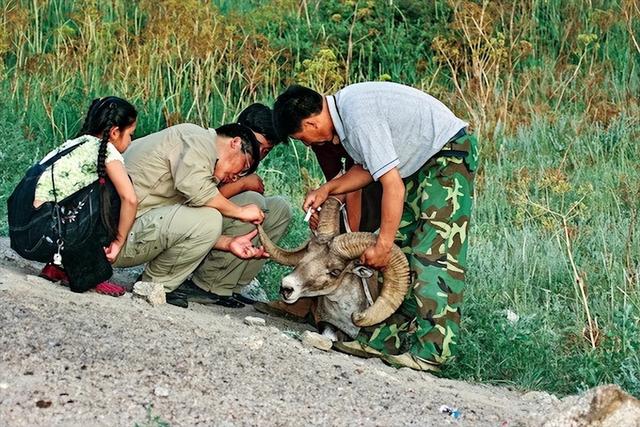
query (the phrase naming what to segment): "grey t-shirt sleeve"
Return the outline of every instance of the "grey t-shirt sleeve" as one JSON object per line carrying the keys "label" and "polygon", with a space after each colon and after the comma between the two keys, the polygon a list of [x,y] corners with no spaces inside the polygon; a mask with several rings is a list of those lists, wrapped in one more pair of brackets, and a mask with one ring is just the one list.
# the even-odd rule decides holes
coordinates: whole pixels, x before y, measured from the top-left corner
{"label": "grey t-shirt sleeve", "polygon": [[357,127],[352,134],[348,136],[349,141],[355,150],[361,156],[354,156],[354,160],[357,163],[361,162],[373,177],[374,181],[378,181],[380,177],[395,167],[399,166],[399,159],[393,144],[390,130],[386,124],[381,122],[368,122]]}

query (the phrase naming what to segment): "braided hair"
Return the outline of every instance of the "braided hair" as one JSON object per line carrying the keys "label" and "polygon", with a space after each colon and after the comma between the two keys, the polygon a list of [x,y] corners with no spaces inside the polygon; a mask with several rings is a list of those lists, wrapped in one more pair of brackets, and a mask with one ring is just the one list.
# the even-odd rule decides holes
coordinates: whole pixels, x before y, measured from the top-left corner
{"label": "braided hair", "polygon": [[93,100],[78,136],[91,135],[100,138],[97,162],[97,172],[100,185],[101,213],[102,222],[107,232],[109,240],[113,240],[117,234],[117,215],[111,215],[111,200],[110,193],[107,183],[108,179],[106,169],[107,145],[109,141],[111,129],[115,127],[123,131],[137,120],[137,112],[133,105],[121,98],[111,96]]}

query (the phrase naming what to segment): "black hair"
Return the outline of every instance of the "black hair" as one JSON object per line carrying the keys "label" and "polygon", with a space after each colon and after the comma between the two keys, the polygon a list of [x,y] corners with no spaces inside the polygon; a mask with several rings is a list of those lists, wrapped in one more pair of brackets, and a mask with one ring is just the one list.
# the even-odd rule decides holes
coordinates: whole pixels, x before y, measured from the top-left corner
{"label": "black hair", "polygon": [[272,145],[276,145],[287,140],[280,138],[273,125],[273,111],[267,106],[260,103],[255,103],[250,105],[241,112],[237,119],[237,122],[250,128],[254,132],[264,135],[268,142]]}
{"label": "black hair", "polygon": [[107,144],[109,141],[110,131],[114,126],[123,131],[137,120],[137,112],[134,106],[127,101],[118,97],[112,96],[99,98],[93,100],[88,111],[83,125],[78,136],[87,135],[92,135],[101,138],[98,152],[97,165],[98,178],[100,182],[101,210],[101,216],[102,222],[107,232],[109,240],[113,240],[117,235],[117,222],[111,214],[111,200],[109,192],[105,184],[107,179],[105,162],[107,154]]}
{"label": "black hair", "polygon": [[291,85],[283,93],[278,96],[274,104],[273,119],[275,130],[281,138],[285,138],[301,130],[303,120],[320,113],[323,106],[323,96],[314,90],[298,85]]}
{"label": "black hair", "polygon": [[247,173],[250,174],[256,170],[260,162],[260,145],[253,132],[250,128],[244,125],[236,123],[222,125],[215,129],[217,134],[221,136],[225,136],[231,138],[240,137],[241,141],[241,149],[242,153],[249,153],[252,158],[251,166]]}

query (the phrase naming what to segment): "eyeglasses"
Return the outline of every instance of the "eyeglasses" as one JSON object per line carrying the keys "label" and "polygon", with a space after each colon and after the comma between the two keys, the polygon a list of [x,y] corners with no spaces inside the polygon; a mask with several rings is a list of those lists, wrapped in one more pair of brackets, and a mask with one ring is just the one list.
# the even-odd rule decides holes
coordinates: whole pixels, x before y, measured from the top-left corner
{"label": "eyeglasses", "polygon": [[248,152],[243,153],[245,156],[245,167],[243,171],[238,174],[239,177],[243,177],[247,175],[252,165],[251,158]]}

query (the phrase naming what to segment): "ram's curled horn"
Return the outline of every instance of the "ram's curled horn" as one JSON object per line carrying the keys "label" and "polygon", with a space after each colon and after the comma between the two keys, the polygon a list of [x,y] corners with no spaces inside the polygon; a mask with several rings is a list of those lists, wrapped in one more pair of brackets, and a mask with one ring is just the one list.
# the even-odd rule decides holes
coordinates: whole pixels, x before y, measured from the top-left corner
{"label": "ram's curled horn", "polygon": [[264,230],[261,225],[257,225],[258,233],[263,246],[269,255],[271,260],[283,265],[292,266],[296,266],[304,256],[307,250],[308,241],[296,249],[283,249],[274,244]]}
{"label": "ram's curled horn", "polygon": [[326,242],[335,236],[339,233],[339,214],[342,203],[337,199],[333,197],[329,197],[323,204],[319,214],[319,221],[316,233],[318,240],[322,242]]}
{"label": "ram's curled horn", "polygon": [[[360,327],[370,326],[381,322],[393,314],[401,305],[410,285],[409,265],[406,257],[398,247],[394,244],[389,264],[383,274],[383,285],[378,299],[369,307],[363,311],[352,314],[352,320],[354,324]],[[370,246],[374,245],[377,237],[371,233],[357,232],[338,236],[331,242],[331,252],[346,259],[356,259]]]}

